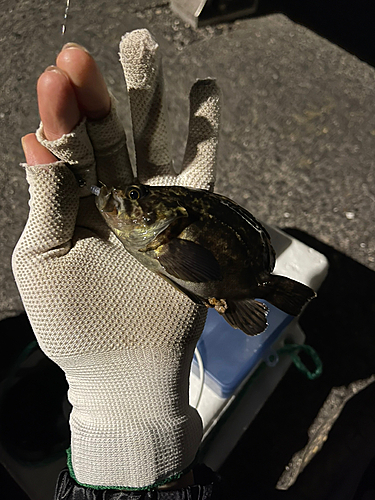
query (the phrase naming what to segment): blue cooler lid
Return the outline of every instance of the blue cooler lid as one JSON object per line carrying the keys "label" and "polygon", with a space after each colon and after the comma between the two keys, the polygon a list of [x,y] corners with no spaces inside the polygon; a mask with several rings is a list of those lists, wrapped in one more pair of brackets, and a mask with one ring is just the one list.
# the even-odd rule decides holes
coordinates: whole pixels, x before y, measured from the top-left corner
{"label": "blue cooler lid", "polygon": [[[255,369],[259,362],[263,360],[270,348],[293,318],[265,301],[263,301],[270,309],[267,317],[268,327],[264,332],[256,336],[248,336],[240,330],[232,328],[214,309],[209,309],[205,326],[197,345],[203,362],[205,373],[205,383],[216,393],[221,397],[226,398],[230,397],[247,376]],[[192,366],[192,372],[199,376],[198,364],[194,355]]]}

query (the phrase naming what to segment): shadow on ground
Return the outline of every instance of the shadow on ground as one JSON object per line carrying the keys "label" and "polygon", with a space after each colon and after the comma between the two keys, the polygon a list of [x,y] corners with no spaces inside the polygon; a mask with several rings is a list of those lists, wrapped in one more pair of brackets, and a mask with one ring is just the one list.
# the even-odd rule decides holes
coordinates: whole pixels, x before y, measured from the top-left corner
{"label": "shadow on ground", "polygon": [[[356,397],[337,422],[338,438],[329,439],[323,449],[305,470],[292,488],[285,492],[275,490],[276,483],[294,453],[303,448],[307,441],[307,431],[332,387],[347,385],[354,381],[368,377],[375,372],[375,304],[373,298],[375,286],[375,273],[357,262],[310,236],[294,228],[285,231],[328,257],[330,266],[328,276],[319,291],[318,298],[311,302],[301,317],[300,322],[306,336],[306,343],[315,348],[323,362],[323,374],[319,379],[312,381],[305,379],[294,366],[290,369],[223,466],[221,472],[224,479],[224,498],[249,498],[251,493],[256,498],[315,500],[334,499],[334,488],[343,470],[347,477],[352,474],[365,471],[368,463],[368,454],[375,456],[375,419],[374,388],[369,388],[366,394],[372,391],[372,398],[367,397],[363,403]],[[365,458],[358,458],[353,468],[353,452]],[[338,496],[339,500],[345,500],[345,496]],[[362,422],[362,413],[367,426]]]}
{"label": "shadow on ground", "polygon": [[[292,366],[225,463],[222,468],[224,498],[260,498],[322,500],[326,499],[334,500],[334,490],[344,471],[347,480],[355,473],[360,475],[365,471],[370,457],[375,455],[370,433],[375,443],[375,404],[374,389],[370,387],[361,397],[357,396],[343,413],[322,450],[305,470],[293,487],[285,492],[275,491],[274,487],[284,468],[294,453],[306,445],[307,431],[332,387],[346,385],[356,380],[368,377],[375,372],[375,305],[373,299],[373,292],[375,288],[375,273],[357,262],[310,236],[295,229],[287,229],[286,232],[327,256],[330,266],[328,275],[320,290],[317,298],[307,308],[301,318],[300,323],[306,335],[306,343],[314,347],[323,361],[323,375],[315,381],[309,381]],[[7,354],[0,362],[3,378],[19,354],[34,338],[26,316],[20,316],[0,322],[3,345],[2,353]],[[42,395],[38,409],[43,415],[50,404],[52,391],[51,386],[44,387],[46,377],[35,377],[33,390]],[[9,488],[9,498],[25,499],[3,469],[0,474],[1,488]],[[21,392],[13,403],[27,414],[30,401]],[[48,364],[40,365],[47,373],[52,373],[55,367]],[[56,371],[62,392],[64,382]],[[40,432],[46,432],[52,430],[44,425]],[[17,425],[25,426],[27,421],[21,420]],[[33,415],[39,411],[34,405]],[[339,496],[339,500],[346,500],[344,496]]]}
{"label": "shadow on ground", "polygon": [[[67,385],[64,374],[60,368],[43,354],[37,344],[29,322],[25,313],[18,316],[5,319],[0,324],[2,343],[0,370],[0,458],[3,453],[25,467],[38,467],[65,455],[65,451],[69,445],[69,429],[67,421],[67,413],[69,406],[66,399]],[[0,479],[1,491],[7,493],[7,498],[19,500],[27,500],[28,497],[0,464]]]}
{"label": "shadow on ground", "polygon": [[259,0],[259,7],[257,15],[266,15],[272,13],[280,13],[284,14],[296,23],[303,25],[361,59],[371,65],[375,67],[375,50],[374,37],[375,15],[372,3],[365,0],[290,0]]}

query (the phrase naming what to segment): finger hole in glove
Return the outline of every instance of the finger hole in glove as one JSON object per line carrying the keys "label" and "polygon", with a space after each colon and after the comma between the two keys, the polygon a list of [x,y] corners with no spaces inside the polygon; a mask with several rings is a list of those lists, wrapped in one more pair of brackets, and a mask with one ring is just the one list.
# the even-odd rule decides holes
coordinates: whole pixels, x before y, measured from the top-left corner
{"label": "finger hole in glove", "polygon": [[86,120],[84,119],[76,126],[72,132],[63,135],[59,139],[52,141],[47,140],[42,121],[36,133],[37,140],[57,158],[67,164],[71,169],[75,176],[80,187],[80,196],[87,196],[91,194],[90,187],[96,184],[97,180],[96,174],[94,153],[93,148],[86,130]]}

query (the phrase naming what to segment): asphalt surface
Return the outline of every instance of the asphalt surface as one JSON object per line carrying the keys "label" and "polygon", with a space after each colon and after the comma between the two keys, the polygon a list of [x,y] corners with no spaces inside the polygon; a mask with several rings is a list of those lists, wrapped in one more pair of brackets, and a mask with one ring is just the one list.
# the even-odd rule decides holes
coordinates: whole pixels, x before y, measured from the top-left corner
{"label": "asphalt surface", "polygon": [[[315,465],[306,469],[297,485],[288,492],[274,492],[274,485],[293,453],[305,445],[308,428],[331,388],[366,377],[375,372],[375,273],[375,177],[374,158],[375,126],[375,79],[373,46],[368,43],[369,13],[335,17],[334,9],[326,17],[320,1],[316,10],[307,2],[307,12],[299,12],[291,1],[284,9],[286,15],[264,8],[260,16],[193,30],[172,13],[167,2],[116,0],[81,2],[72,0],[65,40],[82,44],[95,56],[113,93],[121,103],[123,79],[117,53],[119,40],[126,31],[146,26],[162,47],[168,106],[170,112],[173,148],[177,164],[182,159],[187,128],[187,94],[197,77],[216,77],[223,93],[223,110],[216,190],[236,200],[262,220],[284,229],[326,255],[330,263],[330,272],[317,299],[309,305],[301,320],[308,342],[323,358],[324,375],[315,382],[304,380],[292,367],[221,470],[228,498],[250,498],[250,492],[257,498],[334,498],[327,493],[337,482],[337,469],[344,470],[333,445],[330,454],[315,458]],[[45,67],[53,63],[62,43],[60,28],[65,7],[61,1],[11,1],[2,2],[0,128],[1,136],[0,181],[0,326],[5,344],[14,345],[14,330],[24,317],[22,306],[10,269],[11,253],[26,221],[28,210],[28,193],[23,170],[18,164],[23,160],[19,137],[37,128],[36,80]],[[375,456],[375,443],[367,439],[366,446],[372,446]],[[356,459],[357,468],[365,469],[365,464]],[[7,361],[7,348],[0,355]],[[125,122],[125,107],[120,107]]]}

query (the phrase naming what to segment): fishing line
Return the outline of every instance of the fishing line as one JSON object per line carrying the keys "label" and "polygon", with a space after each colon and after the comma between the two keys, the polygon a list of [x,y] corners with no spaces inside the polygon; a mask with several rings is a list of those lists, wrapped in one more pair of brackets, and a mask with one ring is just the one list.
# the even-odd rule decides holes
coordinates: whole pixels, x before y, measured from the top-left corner
{"label": "fishing line", "polygon": [[191,406],[194,406],[196,410],[197,409],[200,402],[203,390],[204,382],[204,367],[202,358],[198,348],[196,346],[194,353],[196,357],[199,369],[199,381],[200,385],[197,398],[195,404]]}
{"label": "fishing line", "polygon": [[70,0],[66,0],[66,4],[65,9],[63,21],[61,28],[61,33],[62,39],[64,42],[65,37],[64,36],[66,32],[67,22],[69,9],[70,7]]}

